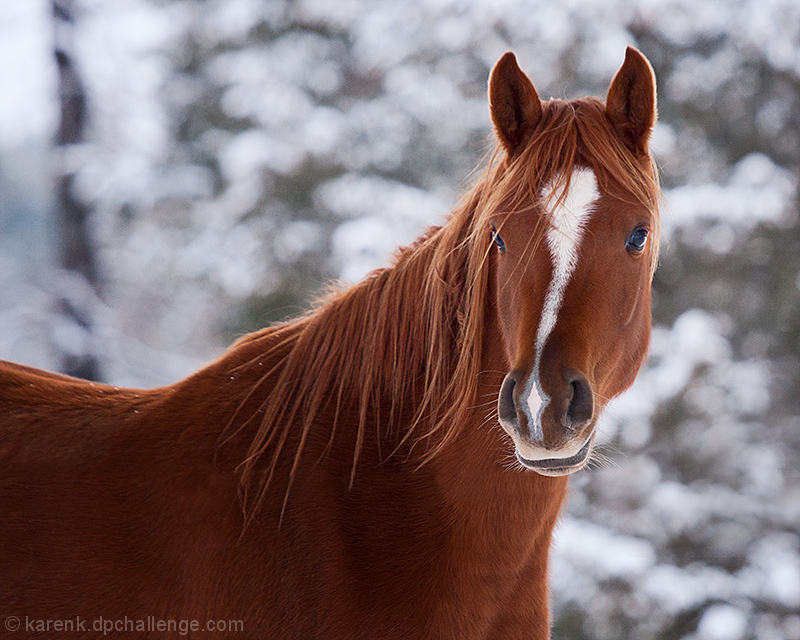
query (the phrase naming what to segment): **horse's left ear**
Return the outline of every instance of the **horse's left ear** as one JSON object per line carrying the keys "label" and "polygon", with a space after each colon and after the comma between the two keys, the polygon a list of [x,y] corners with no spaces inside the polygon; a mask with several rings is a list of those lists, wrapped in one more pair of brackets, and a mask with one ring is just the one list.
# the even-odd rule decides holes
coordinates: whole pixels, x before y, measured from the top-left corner
{"label": "horse's left ear", "polygon": [[498,138],[509,156],[514,156],[527,142],[542,116],[542,104],[530,79],[519,67],[515,55],[510,51],[505,53],[495,65],[490,74],[489,81],[489,104],[492,119]]}
{"label": "horse's left ear", "polygon": [[647,154],[649,138],[656,120],[656,88],[655,75],[649,62],[639,51],[629,46],[626,50],[625,60],[612,81],[608,91],[606,102],[606,111],[616,131],[628,148],[636,154]]}

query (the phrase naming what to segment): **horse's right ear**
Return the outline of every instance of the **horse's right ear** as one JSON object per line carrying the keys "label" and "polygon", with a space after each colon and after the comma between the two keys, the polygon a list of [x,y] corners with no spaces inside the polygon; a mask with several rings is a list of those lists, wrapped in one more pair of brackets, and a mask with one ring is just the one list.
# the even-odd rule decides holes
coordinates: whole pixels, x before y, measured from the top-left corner
{"label": "horse's right ear", "polygon": [[535,129],[542,115],[542,105],[534,86],[528,77],[518,66],[515,55],[511,52],[507,52],[500,59],[491,71],[489,79],[489,103],[492,120],[499,140],[509,156],[515,155],[528,140]]}

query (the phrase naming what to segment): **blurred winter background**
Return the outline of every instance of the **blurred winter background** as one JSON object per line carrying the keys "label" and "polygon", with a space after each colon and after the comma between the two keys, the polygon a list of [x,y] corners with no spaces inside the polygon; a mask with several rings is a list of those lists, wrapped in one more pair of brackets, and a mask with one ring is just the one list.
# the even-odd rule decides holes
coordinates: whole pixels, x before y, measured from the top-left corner
{"label": "blurred winter background", "polygon": [[491,144],[485,89],[489,68],[506,49],[513,49],[543,97],[603,96],[628,43],[647,54],[659,78],[660,121],[653,142],[667,195],[663,259],[655,281],[654,334],[650,363],[631,391],[612,406],[602,425],[610,465],[573,476],[567,514],[558,530],[552,576],[556,639],[800,639],[800,222],[797,199],[800,158],[800,4],[795,0],[481,0],[58,0],[55,11],[49,0],[1,0],[0,22],[0,358],[126,385],[151,386],[176,381],[219,353],[238,335],[295,313],[331,278],[354,280],[387,261],[391,251],[446,215]]}

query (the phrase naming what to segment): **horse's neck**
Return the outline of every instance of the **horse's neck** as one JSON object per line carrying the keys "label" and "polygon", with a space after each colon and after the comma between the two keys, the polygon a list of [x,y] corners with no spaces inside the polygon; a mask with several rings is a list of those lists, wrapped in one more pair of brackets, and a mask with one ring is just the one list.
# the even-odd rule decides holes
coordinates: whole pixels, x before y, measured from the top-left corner
{"label": "horse's neck", "polygon": [[[457,436],[436,454],[436,467],[444,493],[455,510],[498,505],[497,513],[510,512],[513,518],[524,517],[529,507],[535,512],[541,512],[545,502],[561,503],[564,482],[542,477],[519,469],[513,457],[513,449],[497,425],[494,408],[494,401],[508,363],[502,353],[499,323],[492,304],[486,304],[487,314],[483,323],[484,359],[481,363],[480,388],[475,400],[476,406],[467,419],[457,426]],[[274,403],[288,399],[271,398],[272,385],[294,344],[292,336],[299,336],[305,329],[304,321],[277,330],[266,329],[245,338],[209,369],[231,390],[236,389],[241,398],[228,404],[237,411],[235,422],[256,422],[264,401]],[[425,390],[408,383],[413,379],[420,380],[425,374],[423,362],[419,371],[403,371],[405,395],[399,406],[393,406],[391,398],[385,401],[380,416],[370,415],[370,420],[380,420],[379,429],[365,429],[365,446],[371,446],[383,455],[393,451],[415,422],[419,405]],[[364,398],[360,386],[356,383],[349,398],[346,393],[339,396],[345,418],[341,425],[333,425],[327,414],[320,415],[313,428],[325,443],[334,427],[338,438],[344,439],[343,455],[353,455],[350,430],[354,430],[353,417],[359,414]],[[358,305],[356,295],[368,300],[378,292],[388,296],[384,279],[376,278],[358,285],[350,294],[353,304],[337,306],[336,301],[317,312],[325,314],[352,313],[354,308],[368,313],[371,307]],[[423,455],[437,444],[437,436],[419,439],[427,425],[416,423],[414,435],[404,443],[409,446],[419,441],[422,445],[401,449],[399,455]],[[414,326],[389,328],[399,335],[412,335],[416,341],[424,340],[424,328],[419,325],[419,312],[399,314]],[[349,375],[349,371],[343,371],[322,384],[336,384]],[[365,330],[372,327],[373,317],[356,318]],[[396,408],[397,424],[387,425],[388,414]],[[490,276],[486,296],[494,299],[493,280]],[[444,316],[440,319],[451,328],[458,318]],[[332,318],[315,326],[325,327],[337,322]],[[246,439],[251,430],[243,429],[239,437]],[[356,344],[346,345],[336,344],[337,348],[355,348]],[[408,293],[408,288],[401,283],[397,289]],[[272,380],[261,378],[272,370]],[[333,386],[329,395],[335,397],[338,391]],[[514,504],[514,508],[504,509],[504,503]],[[372,354],[364,352],[361,359],[369,358]],[[427,352],[427,345],[421,343],[422,352]],[[363,336],[355,332],[355,341]],[[452,272],[461,271],[453,265]]]}
{"label": "horse's neck", "polygon": [[[336,426],[336,436],[329,442],[333,425],[321,414],[310,435],[298,469],[298,487],[292,490],[290,501],[308,498],[300,493],[307,474],[340,474],[342,478],[325,480],[345,493],[338,498],[344,502],[364,499],[365,486],[370,499],[358,508],[366,513],[381,509],[377,505],[404,502],[415,505],[420,495],[437,496],[434,503],[426,501],[427,509],[433,509],[435,522],[448,522],[449,549],[455,555],[451,560],[466,571],[462,578],[476,581],[480,575],[515,576],[533,557],[545,558],[550,534],[565,494],[565,478],[547,478],[519,468],[513,456],[513,448],[497,424],[493,406],[504,369],[495,318],[487,318],[484,339],[492,356],[484,363],[476,406],[466,421],[458,426],[457,434],[422,468],[417,468],[428,442],[412,447],[417,437],[409,438],[404,449],[395,452],[395,446],[412,423],[418,398],[410,396],[402,412],[402,420],[390,431],[385,424],[366,430],[353,489],[347,489],[355,447],[355,435],[359,396],[342,400],[349,405],[344,421]],[[229,460],[234,467],[245,458],[259,415],[259,406],[271,391],[270,379],[259,384],[262,375],[279,364],[292,344],[274,351],[279,339],[275,331],[267,330],[244,339],[206,372],[214,377],[213,384],[231,390],[228,411],[238,410],[239,431],[231,428],[232,440],[220,450],[219,459]],[[294,442],[286,445],[283,471],[275,475],[272,498],[264,504],[264,517],[278,519],[287,486],[284,482],[296,449]],[[268,453],[258,465],[267,468],[272,455]]]}
{"label": "horse's neck", "polygon": [[497,423],[495,404],[503,373],[507,366],[499,344],[499,330],[496,317],[486,318],[485,337],[487,348],[477,406],[469,423],[462,426],[456,439],[439,453],[431,463],[434,467],[441,495],[456,515],[453,520],[461,524],[465,544],[473,544],[477,555],[493,562],[507,561],[513,565],[538,544],[547,543],[566,494],[567,477],[546,477],[522,468],[515,457],[513,444]]}

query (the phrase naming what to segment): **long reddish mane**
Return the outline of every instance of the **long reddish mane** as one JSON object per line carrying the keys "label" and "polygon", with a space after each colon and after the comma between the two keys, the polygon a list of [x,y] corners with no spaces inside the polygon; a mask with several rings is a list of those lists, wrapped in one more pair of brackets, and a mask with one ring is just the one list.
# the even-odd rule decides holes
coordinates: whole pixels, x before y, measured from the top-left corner
{"label": "long reddish mane", "polygon": [[[485,323],[490,284],[487,256],[491,245],[486,218],[499,211],[511,214],[538,204],[542,187],[549,179],[566,183],[558,192],[566,193],[573,167],[583,164],[593,168],[603,189],[630,198],[656,212],[660,193],[655,165],[642,166],[614,132],[603,103],[593,97],[567,102],[555,99],[542,104],[543,114],[533,139],[520,154],[510,160],[495,152],[482,174],[443,226],[432,228],[411,247],[398,251],[392,266],[374,271],[364,281],[345,291],[330,293],[303,317],[244,338],[239,345],[269,336],[271,349],[260,358],[273,364],[247,396],[259,397],[274,379],[257,412],[243,418],[258,425],[242,468],[242,483],[246,508],[254,512],[262,500],[281,456],[293,455],[290,486],[307,439],[322,410],[331,415],[330,438],[334,437],[345,406],[359,407],[351,476],[353,482],[366,430],[375,427],[390,435],[387,454],[403,443],[418,451],[419,464],[424,464],[450,442],[480,402],[477,393],[485,347]],[[297,443],[293,452],[284,450],[289,440]],[[236,421],[232,420],[226,435],[231,437]],[[538,243],[541,237],[533,236],[529,242]],[[658,259],[653,251],[652,269]]]}

